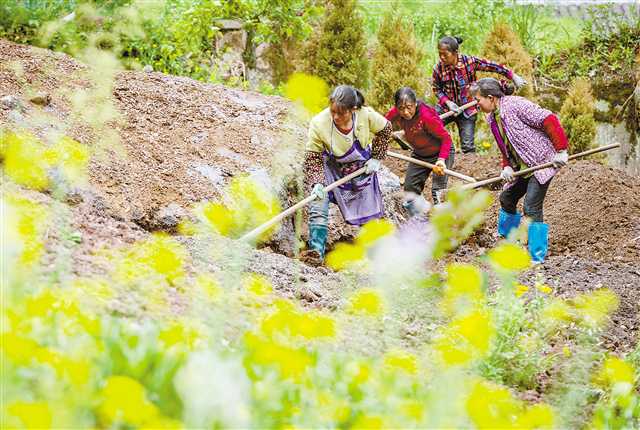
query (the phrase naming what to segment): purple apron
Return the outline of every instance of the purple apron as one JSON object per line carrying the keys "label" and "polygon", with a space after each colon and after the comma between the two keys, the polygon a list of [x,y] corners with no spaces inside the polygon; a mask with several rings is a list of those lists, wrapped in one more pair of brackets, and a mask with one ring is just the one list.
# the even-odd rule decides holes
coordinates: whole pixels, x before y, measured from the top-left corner
{"label": "purple apron", "polygon": [[[330,201],[337,204],[346,222],[353,225],[361,225],[373,219],[382,218],[384,209],[377,173],[369,174],[363,174],[329,192]],[[342,156],[336,157],[333,153],[331,141],[329,153],[325,150],[323,154],[324,173],[326,184],[332,183],[364,166],[365,162],[371,158],[371,151],[363,148],[355,134],[356,124],[354,119],[352,131],[353,135],[353,143],[349,150]],[[333,136],[333,128],[330,136]],[[332,121],[332,129],[334,125]]]}

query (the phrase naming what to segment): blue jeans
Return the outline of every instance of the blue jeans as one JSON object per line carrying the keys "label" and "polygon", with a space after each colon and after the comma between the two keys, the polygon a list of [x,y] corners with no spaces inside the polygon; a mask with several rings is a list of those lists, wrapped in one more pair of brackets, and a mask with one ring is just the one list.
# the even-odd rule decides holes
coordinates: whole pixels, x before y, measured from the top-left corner
{"label": "blue jeans", "polygon": [[[443,120],[445,125],[455,122],[456,123],[461,144],[461,149],[463,153],[475,152],[475,145],[474,140],[475,128],[478,115],[477,113],[468,118],[465,117],[464,112],[457,116],[451,116]],[[439,114],[444,113],[444,109],[439,105],[435,108]]]}
{"label": "blue jeans", "polygon": [[541,185],[533,175],[527,178],[517,177],[516,182],[511,186],[500,193],[500,203],[503,210],[511,215],[517,213],[517,205],[520,199],[525,195],[524,206],[524,215],[531,218],[535,222],[543,222],[543,203],[551,180]]}
{"label": "blue jeans", "polygon": [[308,209],[308,219],[309,225],[313,225],[328,226],[329,199],[327,196],[325,199],[321,200],[316,199],[309,204]]}

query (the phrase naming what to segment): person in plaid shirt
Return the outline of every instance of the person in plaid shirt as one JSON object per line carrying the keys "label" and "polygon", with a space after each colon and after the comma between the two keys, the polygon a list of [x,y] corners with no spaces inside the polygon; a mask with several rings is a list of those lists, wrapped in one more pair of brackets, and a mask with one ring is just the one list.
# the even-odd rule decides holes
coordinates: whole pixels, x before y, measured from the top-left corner
{"label": "person in plaid shirt", "polygon": [[448,110],[455,112],[455,115],[444,120],[445,125],[454,121],[457,125],[463,153],[475,152],[474,136],[477,117],[477,110],[475,106],[462,111],[459,107],[473,100],[469,93],[470,85],[477,80],[477,71],[491,72],[500,74],[512,80],[516,89],[523,87],[527,82],[521,77],[502,65],[488,60],[458,53],[459,46],[462,42],[462,38],[447,36],[439,40],[438,48],[440,61],[434,66],[432,78],[433,93],[438,99],[437,111],[441,114]]}

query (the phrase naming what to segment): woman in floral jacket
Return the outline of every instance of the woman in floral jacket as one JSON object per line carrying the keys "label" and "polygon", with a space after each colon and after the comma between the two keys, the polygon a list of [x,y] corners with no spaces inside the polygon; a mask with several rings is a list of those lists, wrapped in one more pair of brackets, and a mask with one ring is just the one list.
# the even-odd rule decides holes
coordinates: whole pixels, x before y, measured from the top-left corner
{"label": "woman in floral jacket", "polygon": [[[518,201],[524,196],[524,215],[531,218],[528,234],[528,248],[534,264],[543,262],[548,250],[548,225],[543,222],[543,202],[551,180],[560,168],[566,165],[568,160],[566,135],[558,119],[553,113],[522,97],[512,96],[514,89],[511,84],[491,78],[485,78],[479,80],[471,86],[471,93],[484,113],[502,156],[502,177],[506,182],[500,197],[501,207],[498,222],[498,233],[505,238],[512,229],[519,226],[521,217],[517,210]],[[553,162],[554,167],[545,168],[523,176],[514,176],[515,171],[539,165],[547,162]]]}

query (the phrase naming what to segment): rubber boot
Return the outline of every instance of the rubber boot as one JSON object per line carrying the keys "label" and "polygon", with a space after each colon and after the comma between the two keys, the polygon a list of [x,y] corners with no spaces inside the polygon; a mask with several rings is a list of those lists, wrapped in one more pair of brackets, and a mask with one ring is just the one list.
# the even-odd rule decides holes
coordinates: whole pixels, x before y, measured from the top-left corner
{"label": "rubber boot", "polygon": [[548,248],[548,224],[540,222],[533,222],[529,224],[528,235],[528,248],[533,264],[539,264],[543,262],[547,254]]}
{"label": "rubber boot", "polygon": [[324,261],[326,242],[328,233],[328,229],[326,225],[316,224],[310,224],[309,227],[309,244],[308,242],[309,249],[301,253],[300,259],[306,263],[313,266],[318,266],[322,265]]}
{"label": "rubber boot", "polygon": [[498,223],[498,234],[502,237],[506,238],[513,229],[519,227],[522,215],[518,213],[514,214],[511,214],[505,211],[501,208],[499,212]]}

